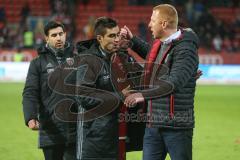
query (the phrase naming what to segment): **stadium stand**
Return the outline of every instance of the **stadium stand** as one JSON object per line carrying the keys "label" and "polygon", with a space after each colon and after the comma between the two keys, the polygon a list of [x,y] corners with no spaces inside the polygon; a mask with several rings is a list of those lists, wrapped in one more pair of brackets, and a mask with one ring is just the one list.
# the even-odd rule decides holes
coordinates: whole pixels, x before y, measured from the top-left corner
{"label": "stadium stand", "polygon": [[[0,0],[0,45],[1,49],[0,54],[2,54],[3,49],[8,50],[24,48],[24,34],[29,30],[34,33],[33,40],[34,42],[33,49],[39,46],[43,42],[43,38],[40,34],[39,27],[37,32],[37,26],[42,26],[48,19],[56,19],[61,20],[66,24],[68,32],[70,32],[68,39],[73,39],[74,42],[88,38],[90,37],[86,35],[86,26],[89,25],[89,17],[95,18],[101,16],[109,16],[118,20],[120,26],[126,25],[137,35],[141,35],[138,31],[144,31],[148,24],[149,19],[151,15],[152,6],[161,3],[166,3],[166,2],[174,4],[178,8],[180,24],[185,27],[189,26],[195,29],[201,40],[201,47],[200,54],[206,54],[206,53],[226,55],[235,55],[230,53],[240,53],[240,11],[239,2],[235,0],[231,0],[227,1],[223,0],[216,1],[196,0],[183,0],[179,1],[169,0],[155,0],[151,1],[141,0],[99,0],[73,0],[69,1],[65,0]],[[147,40],[151,41],[151,35],[148,29],[145,35]],[[226,63],[225,59],[222,63]],[[36,56],[34,52],[33,57]]]}

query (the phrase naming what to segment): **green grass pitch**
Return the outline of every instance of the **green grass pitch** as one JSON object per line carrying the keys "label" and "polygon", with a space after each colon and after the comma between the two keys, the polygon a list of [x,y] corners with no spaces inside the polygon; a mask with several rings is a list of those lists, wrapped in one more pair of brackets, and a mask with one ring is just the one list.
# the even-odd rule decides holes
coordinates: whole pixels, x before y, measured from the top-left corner
{"label": "green grass pitch", "polygon": [[[197,89],[195,101],[195,110],[196,126],[194,131],[193,152],[193,160],[234,160],[239,159],[240,155],[240,86],[203,86],[199,85]],[[21,101],[23,85],[22,83],[0,83],[0,124],[1,128],[0,133],[0,160],[43,160],[43,156],[41,150],[37,149],[38,133],[30,130],[24,125]],[[127,153],[127,160],[141,160],[142,153],[140,152]]]}

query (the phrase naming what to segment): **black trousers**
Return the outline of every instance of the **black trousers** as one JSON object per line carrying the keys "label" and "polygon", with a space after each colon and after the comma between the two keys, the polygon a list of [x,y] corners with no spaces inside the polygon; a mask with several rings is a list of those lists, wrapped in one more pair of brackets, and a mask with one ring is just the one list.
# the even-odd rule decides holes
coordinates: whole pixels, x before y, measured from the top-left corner
{"label": "black trousers", "polygon": [[76,160],[76,146],[74,145],[70,146],[60,145],[53,145],[55,146],[50,146],[42,148],[44,154],[45,160]]}

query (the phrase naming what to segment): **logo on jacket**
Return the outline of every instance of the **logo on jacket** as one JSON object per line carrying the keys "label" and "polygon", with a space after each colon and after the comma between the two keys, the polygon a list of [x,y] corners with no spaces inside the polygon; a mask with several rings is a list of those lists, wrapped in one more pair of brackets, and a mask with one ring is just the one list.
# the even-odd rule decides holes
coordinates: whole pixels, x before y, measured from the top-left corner
{"label": "logo on jacket", "polygon": [[66,58],[66,61],[69,66],[72,66],[74,63],[74,59],[72,58]]}
{"label": "logo on jacket", "polygon": [[109,79],[110,77],[110,75],[104,75],[103,78],[105,80]]}
{"label": "logo on jacket", "polygon": [[48,63],[46,67],[47,71],[47,73],[50,73],[54,71],[54,67],[53,64],[49,63]]}

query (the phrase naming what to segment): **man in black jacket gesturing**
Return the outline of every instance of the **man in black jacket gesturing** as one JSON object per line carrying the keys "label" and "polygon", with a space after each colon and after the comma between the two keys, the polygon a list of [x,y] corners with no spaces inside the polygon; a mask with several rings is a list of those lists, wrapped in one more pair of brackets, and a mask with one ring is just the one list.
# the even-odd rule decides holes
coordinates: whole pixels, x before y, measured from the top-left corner
{"label": "man in black jacket gesturing", "polygon": [[44,155],[46,160],[75,160],[76,155],[75,153],[76,127],[76,123],[72,123],[64,122],[56,118],[54,112],[54,108],[59,101],[67,97],[66,95],[59,93],[54,91],[54,85],[49,86],[48,79],[52,72],[53,73],[56,68],[64,63],[68,58],[72,59],[73,55],[73,46],[66,41],[66,34],[64,26],[60,23],[55,21],[50,21],[44,28],[46,44],[39,48],[37,57],[31,61],[26,80],[25,86],[23,92],[23,109],[24,113],[25,123],[30,129],[35,130],[39,130],[39,147],[42,148]]}
{"label": "man in black jacket gesturing", "polygon": [[[135,85],[128,81],[120,80],[118,79],[125,78],[124,76],[120,78],[120,75],[124,75],[125,67],[124,63],[131,65],[131,62],[135,61],[125,52],[123,48],[127,48],[119,36],[120,30],[115,20],[107,17],[100,17],[95,21],[94,31],[96,39],[79,42],[77,45],[80,59],[75,61],[82,61],[82,64],[88,64],[86,74],[82,75],[84,77],[78,79],[78,83],[96,89],[96,92],[87,94],[89,95],[81,100],[82,106],[86,112],[90,112],[99,108],[101,109],[97,112],[92,112],[92,115],[99,115],[90,120],[83,119],[85,120],[82,128],[78,127],[78,132],[83,131],[82,138],[77,142],[82,142],[81,147],[78,147],[79,155],[83,160],[87,159],[96,160],[119,160],[125,160],[125,145],[119,146],[119,141],[124,142],[125,144],[126,136],[118,132],[119,124],[119,110],[123,109],[121,106],[121,101],[123,97],[121,91],[129,85]],[[130,142],[126,146],[126,150],[137,150],[142,147],[141,140],[139,141],[130,138]],[[110,106],[110,104],[100,105],[98,104],[102,99],[102,102],[116,101],[115,105]],[[135,131],[142,129],[140,127],[135,129]],[[139,66],[134,66],[139,69],[143,68]],[[139,136],[143,135],[139,130]],[[136,144],[132,145],[131,142]]]}
{"label": "man in black jacket gesturing", "polygon": [[[143,160],[164,160],[168,152],[172,160],[192,160],[192,140],[194,124],[194,99],[198,66],[198,56],[197,52],[198,46],[198,38],[194,32],[190,29],[178,29],[178,17],[176,9],[172,6],[167,4],[163,4],[158,6],[154,7],[149,26],[155,39],[151,48],[147,43],[132,35],[131,31],[126,26],[121,30],[121,34],[131,40],[133,44],[132,49],[138,53],[141,56],[146,59],[144,78],[144,82],[145,90],[147,85],[150,91],[141,91],[128,95],[125,100],[125,104],[130,107],[138,103],[146,101],[148,104],[148,123],[145,130],[143,152]],[[157,87],[154,80],[161,80],[172,85],[174,89],[165,96],[158,96],[156,92],[155,96],[151,91],[151,87]],[[163,65],[167,66],[169,70],[165,75],[158,76],[159,67]],[[156,84],[161,87],[162,84]]]}

